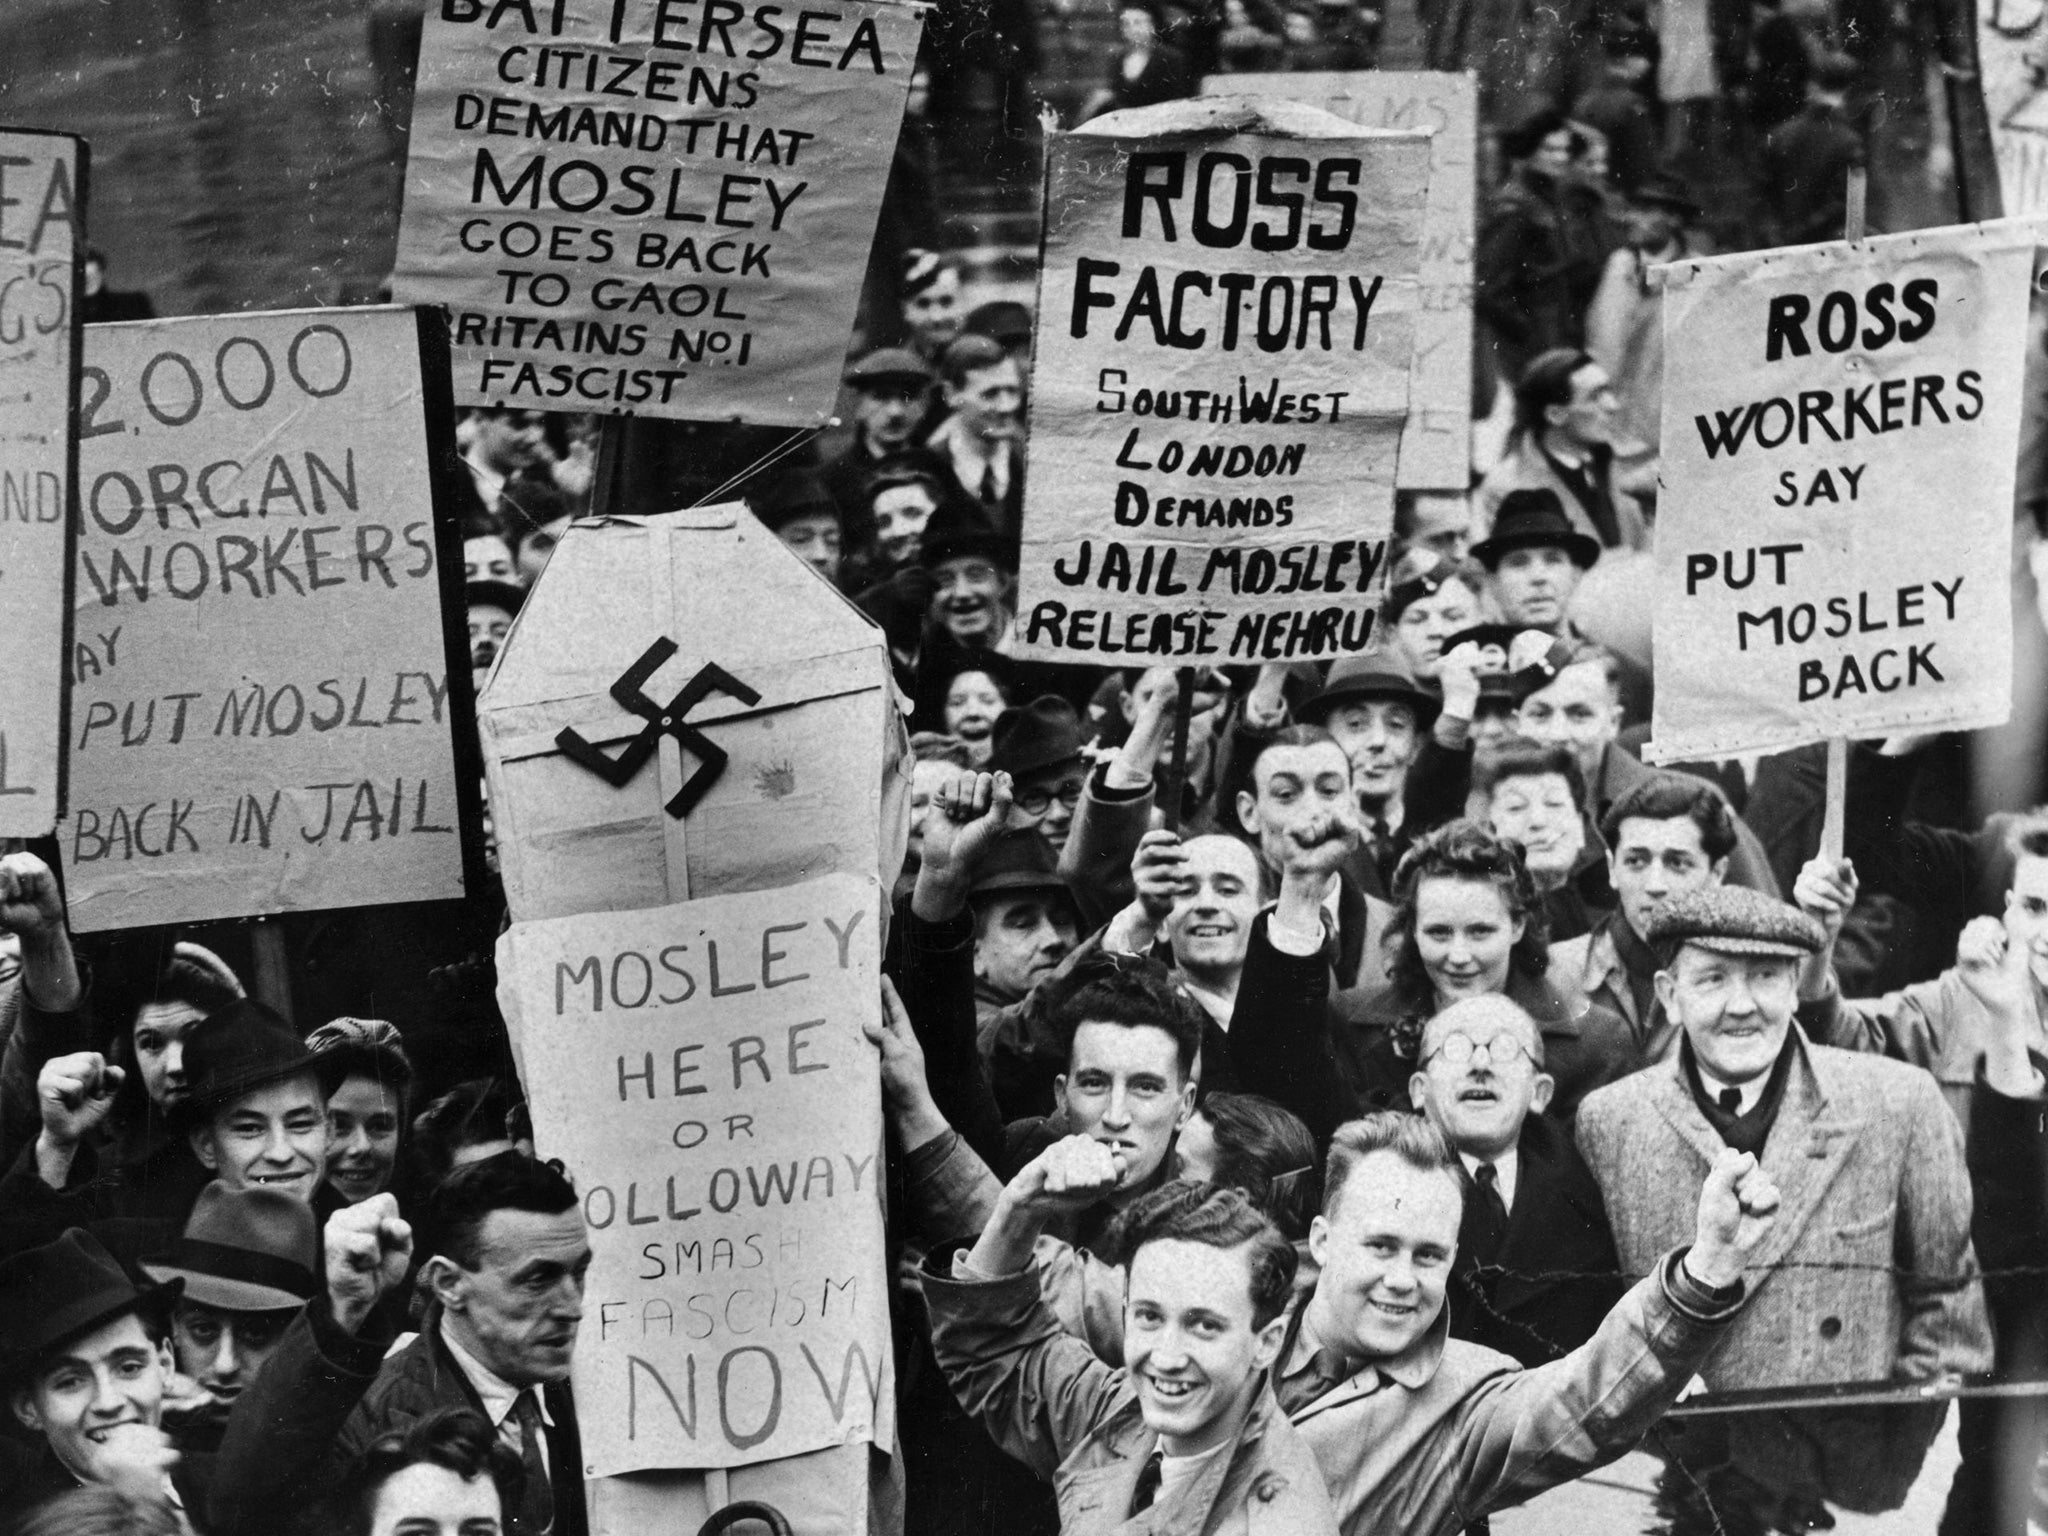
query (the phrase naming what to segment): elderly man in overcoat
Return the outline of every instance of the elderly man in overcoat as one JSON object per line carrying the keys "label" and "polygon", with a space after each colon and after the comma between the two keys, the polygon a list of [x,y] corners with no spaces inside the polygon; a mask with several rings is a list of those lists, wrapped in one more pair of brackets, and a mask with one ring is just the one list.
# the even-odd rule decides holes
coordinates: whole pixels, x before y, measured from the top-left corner
{"label": "elderly man in overcoat", "polygon": [[[1825,940],[1820,924],[1798,910],[1743,888],[1708,886],[1669,901],[1651,924],[1657,999],[1684,1034],[1673,1058],[1592,1093],[1579,1109],[1577,1138],[1602,1190],[1624,1273],[1642,1273],[1690,1229],[1691,1211],[1672,1192],[1691,1189],[1724,1146],[1756,1155],[1783,1195],[1777,1225],[1749,1261],[1751,1299],[1700,1375],[1713,1392],[1845,1383],[1925,1383],[1988,1369],[1991,1343],[1971,1231],[1971,1193],[1960,1130],[1932,1075],[1901,1062],[1810,1044],[1793,1025],[1799,965]],[[1746,1414],[1691,1440],[1716,1467],[1737,1467],[1795,1500],[1835,1502],[1869,1510],[1898,1506],[1941,1419],[1935,1411]]]}

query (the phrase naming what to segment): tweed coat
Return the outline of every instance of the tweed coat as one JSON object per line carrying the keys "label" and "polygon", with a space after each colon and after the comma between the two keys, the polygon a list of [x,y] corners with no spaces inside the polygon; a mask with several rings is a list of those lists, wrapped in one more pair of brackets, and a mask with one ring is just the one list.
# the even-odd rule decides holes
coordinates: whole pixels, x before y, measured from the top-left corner
{"label": "tweed coat", "polygon": [[[1970,1373],[1990,1368],[1991,1341],[1971,1233],[1972,1198],[1960,1128],[1932,1075],[1900,1062],[1809,1044],[1796,1028],[1782,1103],[1761,1160],[1783,1196],[1779,1214],[1747,1270],[1750,1298],[1701,1376],[1713,1391],[1861,1381],[1923,1381],[1945,1372]],[[1691,1238],[1696,1215],[1694,1194],[1723,1143],[1697,1105],[1677,1055],[1590,1094],[1580,1108],[1575,1134],[1600,1186],[1625,1275],[1646,1273],[1664,1250]]]}

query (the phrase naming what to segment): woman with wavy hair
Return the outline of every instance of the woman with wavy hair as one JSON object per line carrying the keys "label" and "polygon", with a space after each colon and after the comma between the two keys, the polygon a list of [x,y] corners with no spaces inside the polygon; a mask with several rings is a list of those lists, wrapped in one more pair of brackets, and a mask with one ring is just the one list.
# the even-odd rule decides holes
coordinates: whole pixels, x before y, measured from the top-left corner
{"label": "woman with wavy hair", "polygon": [[1392,960],[1385,985],[1339,993],[1331,999],[1331,1035],[1339,1066],[1365,1111],[1406,1108],[1424,1026],[1435,1013],[1467,997],[1503,993],[1530,1013],[1543,1033],[1546,1067],[1558,1083],[1550,1113],[1568,1121],[1587,1092],[1632,1070],[1630,1037],[1621,1018],[1599,1006],[1571,1000],[1548,980],[1548,933],[1542,905],[1520,849],[1474,821],[1458,820],[1436,829],[1411,846],[1394,874],[1396,913],[1388,931]]}

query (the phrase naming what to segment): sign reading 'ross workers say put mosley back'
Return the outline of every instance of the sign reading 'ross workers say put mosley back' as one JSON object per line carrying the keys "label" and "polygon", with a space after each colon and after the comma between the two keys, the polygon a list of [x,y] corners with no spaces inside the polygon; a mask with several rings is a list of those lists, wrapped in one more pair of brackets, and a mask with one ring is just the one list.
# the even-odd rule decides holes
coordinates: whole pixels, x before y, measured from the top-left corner
{"label": "sign reading 'ross workers say put mosley back'", "polygon": [[455,403],[818,427],[831,415],[857,298],[893,153],[919,39],[921,9],[902,0],[837,0],[827,8],[721,0],[442,0],[426,17],[394,288],[402,299],[451,309]]}
{"label": "sign reading 'ross workers say put mosley back'", "polygon": [[1654,761],[1786,748],[1834,736],[1980,727],[2005,721],[2011,704],[2010,541],[2023,348],[2038,223],[2011,221],[1677,264],[1663,269],[1667,368],[1656,558]]}
{"label": "sign reading 'ross workers say put mosley back'", "polygon": [[1105,665],[1201,659],[1242,663],[1357,653],[1370,643],[1381,586],[1399,446],[1407,411],[1431,144],[1425,134],[1366,131],[1318,109],[1281,101],[1204,98],[1108,115],[1051,141],[1017,615],[1023,655]]}

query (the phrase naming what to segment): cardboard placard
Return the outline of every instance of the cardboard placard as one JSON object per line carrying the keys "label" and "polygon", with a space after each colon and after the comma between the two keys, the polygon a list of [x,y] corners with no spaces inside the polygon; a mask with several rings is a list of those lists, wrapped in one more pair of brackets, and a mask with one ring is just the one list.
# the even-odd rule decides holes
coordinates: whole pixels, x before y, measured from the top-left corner
{"label": "cardboard placard", "polygon": [[1112,114],[1050,141],[1017,629],[1021,655],[1099,665],[1205,660],[1245,663],[1357,653],[1371,642],[1409,386],[1429,166],[1426,134],[1365,132],[1313,107],[1213,97]]}
{"label": "cardboard placard", "polygon": [[62,831],[72,926],[87,930],[461,896],[465,890],[460,805],[475,792],[457,771],[455,721],[466,697],[467,674],[451,676],[430,470],[430,414],[448,431],[444,369],[422,365],[437,318],[391,307],[238,314],[91,327],[86,333],[76,593],[75,701],[69,742],[72,804]]}
{"label": "cardboard placard", "polygon": [[79,317],[87,146],[72,135],[0,129],[0,617],[0,832],[0,838],[48,835],[63,810],[65,718],[69,698],[70,590],[75,514]]}
{"label": "cardboard placard", "polygon": [[1683,263],[1663,269],[1666,366],[1656,572],[1653,761],[1782,749],[1831,737],[1982,727],[2006,720],[2012,700],[2011,523],[2023,349],[2038,224],[2011,221]]}
{"label": "cardboard placard", "polygon": [[580,1192],[593,1251],[572,1375],[588,1476],[648,1469],[747,1465],[854,1441],[893,1442],[890,1295],[882,1226],[882,1122],[878,1065],[862,1021],[879,1019],[879,884],[844,874],[778,889],[669,906],[515,924],[498,942],[501,1008],[516,1030],[540,1156],[561,1159]]}
{"label": "cardboard placard", "polygon": [[2031,216],[2048,212],[2048,8],[2038,0],[1988,0],[1977,7],[1978,73],[1997,163],[2003,213],[2009,216]]}
{"label": "cardboard placard", "polygon": [[1335,72],[1249,73],[1205,77],[1201,88],[1206,95],[1253,95],[1305,102],[1365,128],[1428,131],[1431,135],[1428,201],[1424,219],[1421,303],[1415,322],[1411,408],[1401,443],[1396,479],[1398,488],[1466,492],[1471,480],[1471,421],[1478,97],[1477,78],[1468,72],[1368,70]]}
{"label": "cardboard placard", "polygon": [[456,403],[804,426],[823,425],[834,406],[860,285],[892,157],[920,35],[922,10],[904,0],[851,0],[830,10],[735,9],[716,0],[556,0],[548,7],[452,0],[429,13],[422,43],[395,282],[399,297],[452,310]]}

